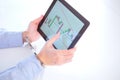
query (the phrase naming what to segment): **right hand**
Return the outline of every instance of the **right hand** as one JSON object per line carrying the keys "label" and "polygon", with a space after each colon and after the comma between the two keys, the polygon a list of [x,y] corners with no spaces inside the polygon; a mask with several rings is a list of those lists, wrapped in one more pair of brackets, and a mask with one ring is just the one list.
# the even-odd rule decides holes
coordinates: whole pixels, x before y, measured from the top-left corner
{"label": "right hand", "polygon": [[46,42],[46,43],[40,52],[37,56],[38,59],[45,65],[60,65],[66,63],[71,62],[75,51],[76,51],[76,48],[74,48],[67,50],[58,50],[53,47],[53,43],[59,38],[60,34],[59,32],[58,34],[57,34],[52,38]]}

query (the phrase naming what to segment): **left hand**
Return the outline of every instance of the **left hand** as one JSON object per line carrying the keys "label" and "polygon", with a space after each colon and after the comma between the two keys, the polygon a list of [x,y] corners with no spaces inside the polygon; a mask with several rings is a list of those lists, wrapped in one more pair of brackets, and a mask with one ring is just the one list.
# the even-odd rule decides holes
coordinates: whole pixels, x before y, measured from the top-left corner
{"label": "left hand", "polygon": [[[23,33],[25,36],[26,37],[28,38],[30,42],[31,42],[35,41],[41,37],[40,33],[37,31],[38,25],[41,20],[42,20],[43,16],[40,17],[30,22],[29,26],[27,30],[28,31],[23,32]],[[24,36],[22,37],[24,38]]]}

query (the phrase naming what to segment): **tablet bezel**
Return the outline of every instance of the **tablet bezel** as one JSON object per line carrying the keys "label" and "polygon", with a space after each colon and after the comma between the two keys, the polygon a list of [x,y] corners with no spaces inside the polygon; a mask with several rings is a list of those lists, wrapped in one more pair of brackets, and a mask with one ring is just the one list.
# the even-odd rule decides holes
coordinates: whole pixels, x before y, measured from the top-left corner
{"label": "tablet bezel", "polygon": [[[53,0],[53,1],[48,9],[40,23],[39,23],[37,31],[38,29],[38,31],[41,35],[46,41],[49,40],[48,38],[40,28],[41,26],[44,22],[47,17],[54,6],[57,1],[59,1],[70,11],[81,21],[85,24],[84,25],[77,35],[73,41],[67,49],[73,48],[77,42],[83,34],[89,25],[91,23],[79,13],[70,5],[64,0]],[[57,49],[54,45],[53,46]]]}

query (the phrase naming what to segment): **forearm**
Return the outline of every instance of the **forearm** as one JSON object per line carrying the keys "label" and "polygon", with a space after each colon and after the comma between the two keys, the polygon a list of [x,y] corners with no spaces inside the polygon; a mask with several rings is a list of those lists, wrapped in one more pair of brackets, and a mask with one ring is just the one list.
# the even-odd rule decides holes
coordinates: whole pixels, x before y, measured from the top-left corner
{"label": "forearm", "polygon": [[40,61],[35,57],[37,56],[33,55],[31,57],[21,62],[14,67],[11,68],[1,73],[0,74],[0,80],[9,80],[7,79],[12,80],[34,80],[34,78],[36,78],[39,74],[43,72],[44,69],[40,63]]}
{"label": "forearm", "polygon": [[6,31],[0,33],[0,48],[6,48],[15,47],[19,47],[23,45],[22,32],[4,32]]}

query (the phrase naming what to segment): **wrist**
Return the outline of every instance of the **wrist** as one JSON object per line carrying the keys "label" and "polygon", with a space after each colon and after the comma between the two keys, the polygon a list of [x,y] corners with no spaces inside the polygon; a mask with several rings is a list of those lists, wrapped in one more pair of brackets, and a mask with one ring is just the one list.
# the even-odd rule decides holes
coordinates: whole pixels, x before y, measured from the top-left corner
{"label": "wrist", "polygon": [[36,54],[36,56],[42,66],[44,66],[44,64],[39,55]]}
{"label": "wrist", "polygon": [[26,40],[28,33],[29,32],[26,31],[22,32],[22,35],[23,43],[27,41]]}
{"label": "wrist", "polygon": [[31,43],[38,40],[38,38],[39,40],[41,36],[39,35],[41,34],[35,33],[29,33],[28,38]]}

